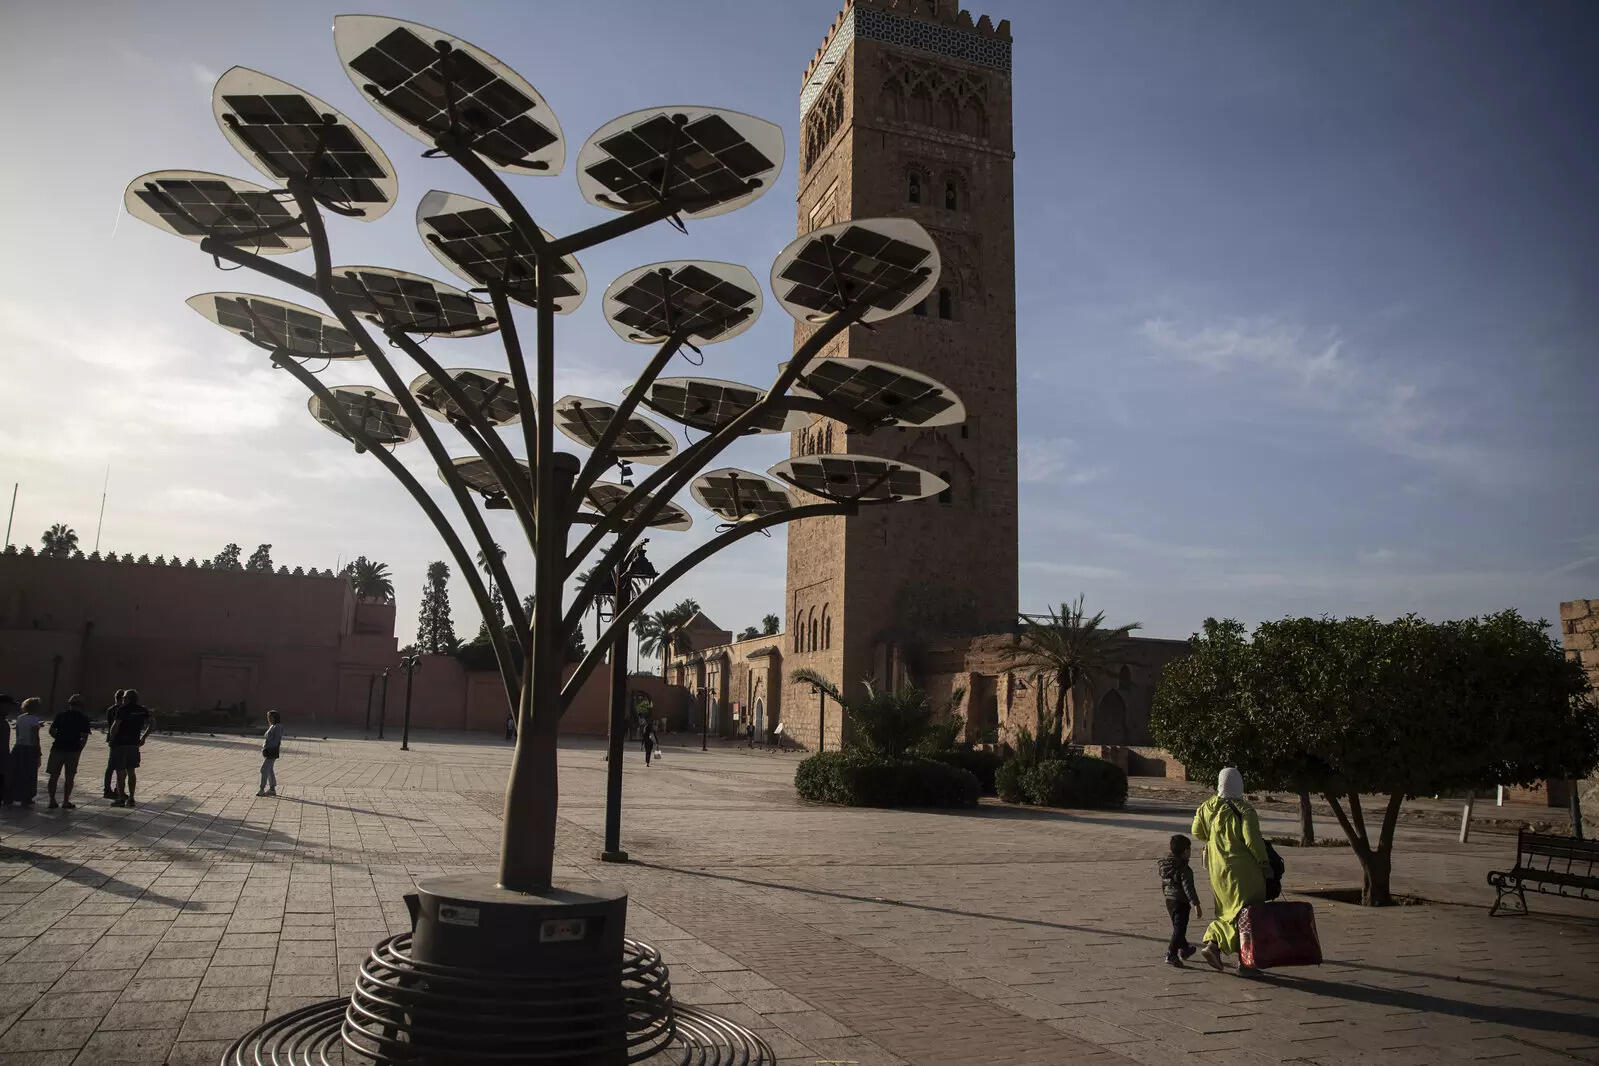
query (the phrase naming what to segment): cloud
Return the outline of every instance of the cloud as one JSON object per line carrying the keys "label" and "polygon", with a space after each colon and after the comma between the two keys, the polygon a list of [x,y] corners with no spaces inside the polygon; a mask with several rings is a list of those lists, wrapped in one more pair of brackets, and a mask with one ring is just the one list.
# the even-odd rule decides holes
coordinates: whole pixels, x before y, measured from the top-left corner
{"label": "cloud", "polygon": [[1399,553],[1389,547],[1381,547],[1371,550],[1364,550],[1357,552],[1357,561],[1363,564],[1389,564],[1395,562],[1399,557]]}
{"label": "cloud", "polygon": [[1018,445],[1018,479],[1023,483],[1042,483],[1055,482],[1073,486],[1084,485],[1100,479],[1108,472],[1103,466],[1073,468],[1073,457],[1078,447],[1070,438],[1033,438],[1021,440]]}
{"label": "cloud", "polygon": [[1091,580],[1111,580],[1122,579],[1128,576],[1126,572],[1116,568],[1083,564],[1075,564],[1044,560],[1024,560],[1021,564],[1022,569],[1052,577],[1067,577]]}
{"label": "cloud", "polygon": [[1314,332],[1290,321],[1273,317],[1235,318],[1222,323],[1186,327],[1163,317],[1147,319],[1136,328],[1137,336],[1159,355],[1201,369],[1217,378],[1237,377],[1265,391],[1267,401],[1283,407],[1320,413],[1329,426],[1378,451],[1407,458],[1450,477],[1493,489],[1523,485],[1531,472],[1517,457],[1474,440],[1464,419],[1413,380],[1399,376],[1375,360],[1354,357],[1346,340],[1335,330]]}

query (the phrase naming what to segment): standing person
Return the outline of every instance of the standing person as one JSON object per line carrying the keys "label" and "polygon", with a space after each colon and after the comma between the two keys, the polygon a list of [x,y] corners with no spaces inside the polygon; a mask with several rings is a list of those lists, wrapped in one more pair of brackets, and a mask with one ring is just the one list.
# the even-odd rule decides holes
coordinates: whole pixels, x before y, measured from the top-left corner
{"label": "standing person", "polygon": [[10,718],[16,710],[16,703],[9,694],[0,693],[0,805],[4,805],[6,793],[5,783],[7,766],[9,759],[11,731]]}
{"label": "standing person", "polygon": [[40,763],[39,730],[45,721],[39,713],[43,704],[38,697],[31,697],[24,700],[14,724],[14,745],[10,754],[10,763],[6,777],[7,792],[6,798],[23,806],[32,806],[38,790],[38,774]]}
{"label": "standing person", "polygon": [[110,756],[110,748],[113,728],[116,715],[125,699],[126,690],[117,690],[114,696],[112,704],[106,708],[104,734],[108,750],[108,755],[104,778],[104,787],[103,792],[104,798],[111,799],[116,798],[112,787],[114,770]]}
{"label": "standing person", "polygon": [[140,749],[154,726],[153,715],[140,704],[137,690],[127,689],[110,731],[111,762],[116,774],[114,807],[136,807],[137,768],[141,765]]}
{"label": "standing person", "polygon": [[641,740],[646,762],[646,767],[650,765],[652,757],[658,745],[658,742],[653,723],[646,726]]}
{"label": "standing person", "polygon": [[755,726],[752,718],[746,723],[747,746],[751,748],[755,747]]}
{"label": "standing person", "polygon": [[1266,880],[1263,870],[1269,858],[1254,809],[1244,800],[1243,778],[1237,768],[1225,767],[1218,775],[1217,795],[1198,807],[1190,831],[1195,838],[1208,844],[1207,863],[1215,901],[1215,916],[1206,931],[1200,955],[1215,970],[1223,969],[1221,954],[1237,954],[1239,947],[1237,920],[1244,907],[1265,900]]}
{"label": "standing person", "polygon": [[83,709],[82,695],[75,694],[68,699],[66,710],[52,718],[48,731],[53,741],[47,763],[47,792],[49,796],[49,808],[57,808],[56,791],[58,778],[65,770],[65,780],[61,808],[75,809],[71,796],[81,753],[94,727]]}
{"label": "standing person", "polygon": [[256,796],[276,795],[275,763],[280,753],[282,734],[281,717],[278,711],[272,710],[267,713],[266,719],[268,724],[264,737],[262,752],[263,761],[260,773],[260,785]]}
{"label": "standing person", "polygon": [[505,723],[505,741],[513,741],[515,738],[516,722],[514,711],[508,711]]}
{"label": "standing person", "polygon": [[1186,935],[1191,904],[1194,916],[1203,917],[1189,861],[1191,847],[1189,838],[1178,833],[1170,838],[1169,854],[1159,859],[1157,864],[1164,898],[1171,923],[1172,932],[1165,961],[1169,964],[1182,969],[1183,960],[1191,957],[1197,949],[1186,940]]}

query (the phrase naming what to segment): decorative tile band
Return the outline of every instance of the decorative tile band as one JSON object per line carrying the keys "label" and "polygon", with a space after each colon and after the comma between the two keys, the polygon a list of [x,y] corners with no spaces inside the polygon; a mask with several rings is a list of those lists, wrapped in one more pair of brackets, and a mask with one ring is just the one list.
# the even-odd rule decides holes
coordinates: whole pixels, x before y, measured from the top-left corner
{"label": "decorative tile band", "polygon": [[909,49],[957,59],[1008,73],[1011,69],[1011,41],[871,8],[850,7],[812,76],[802,90],[800,101],[801,119],[806,114],[850,44],[857,36]]}

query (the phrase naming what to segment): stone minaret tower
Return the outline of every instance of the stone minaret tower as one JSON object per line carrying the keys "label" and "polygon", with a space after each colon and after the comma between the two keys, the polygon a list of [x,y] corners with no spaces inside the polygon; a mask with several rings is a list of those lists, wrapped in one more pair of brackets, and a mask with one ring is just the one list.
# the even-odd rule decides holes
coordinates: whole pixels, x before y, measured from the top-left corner
{"label": "stone minaret tower", "polygon": [[[852,452],[904,459],[941,476],[952,486],[942,497],[915,503],[866,507],[858,517],[815,519],[789,526],[784,670],[810,666],[853,694],[867,675],[890,681],[933,638],[1006,629],[1015,621],[1018,600],[1015,288],[1010,23],[973,18],[952,0],[853,0],[840,13],[806,72],[801,92],[798,233],[854,218],[893,215],[915,218],[935,237],[943,261],[940,283],[922,309],[867,330],[856,326],[834,342],[825,354],[895,363],[929,374],[956,391],[969,413],[966,425],[922,432],[891,429],[856,435],[823,418],[793,436],[793,453]],[[781,715],[798,741],[816,746],[818,702],[805,685],[787,685]],[[828,705],[826,746],[838,744],[838,714]],[[796,326],[797,345],[810,331]]]}

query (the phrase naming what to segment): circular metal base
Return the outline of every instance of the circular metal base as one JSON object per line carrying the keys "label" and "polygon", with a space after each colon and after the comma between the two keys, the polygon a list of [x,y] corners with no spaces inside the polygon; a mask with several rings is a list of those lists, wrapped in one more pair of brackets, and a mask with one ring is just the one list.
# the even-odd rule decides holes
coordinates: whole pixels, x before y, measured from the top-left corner
{"label": "circular metal base", "polygon": [[[460,975],[464,985],[408,958],[408,934],[380,941],[363,967],[356,992],[350,997],[313,1003],[270,1020],[233,1043],[223,1057],[223,1066],[445,1066],[562,1061],[565,1024],[542,1039],[526,1030],[527,1019],[548,1004],[523,999],[534,990],[523,988],[507,996],[503,977],[492,981]],[[697,1066],[770,1066],[776,1062],[774,1051],[759,1035],[713,1013],[673,1002],[667,967],[653,946],[629,939],[624,944],[622,991],[628,1013],[627,1063],[691,1063]],[[433,1024],[463,1010],[473,1015],[472,1035],[442,1046],[426,1037],[440,1035]],[[564,1005],[572,1027],[582,1028],[583,1003],[567,994]],[[526,1004],[528,1012],[497,1011],[496,1006],[509,1007],[512,1000]],[[500,987],[501,995],[484,995],[490,984]]]}

